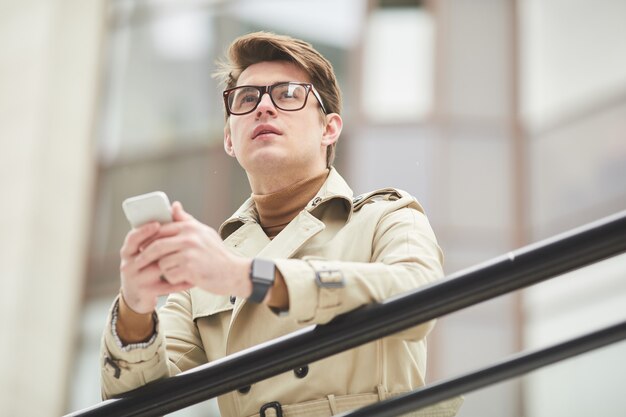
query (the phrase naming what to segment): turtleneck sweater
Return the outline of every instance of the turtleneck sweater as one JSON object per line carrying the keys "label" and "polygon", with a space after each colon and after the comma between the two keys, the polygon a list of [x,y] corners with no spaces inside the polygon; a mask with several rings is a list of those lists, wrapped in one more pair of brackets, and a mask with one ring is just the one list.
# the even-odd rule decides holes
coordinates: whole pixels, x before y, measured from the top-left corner
{"label": "turtleneck sweater", "polygon": [[261,195],[252,193],[252,197],[258,211],[260,224],[269,238],[272,239],[282,231],[287,224],[297,216],[318,192],[326,180],[330,171],[327,169],[318,175],[295,183],[278,191],[268,194]]}

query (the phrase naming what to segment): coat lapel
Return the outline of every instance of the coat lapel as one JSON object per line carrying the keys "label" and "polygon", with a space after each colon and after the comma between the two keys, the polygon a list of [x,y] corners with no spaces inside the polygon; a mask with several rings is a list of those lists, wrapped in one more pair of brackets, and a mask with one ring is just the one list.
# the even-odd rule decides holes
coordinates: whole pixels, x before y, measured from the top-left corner
{"label": "coat lapel", "polygon": [[277,258],[289,258],[295,253],[311,238],[325,228],[325,224],[307,211],[302,211],[266,246],[256,255],[256,257],[272,259]]}
{"label": "coat lapel", "polygon": [[224,244],[235,252],[242,256],[251,257],[255,257],[261,251],[271,242],[259,224],[255,222],[246,222],[224,240]]}
{"label": "coat lapel", "polygon": [[[271,259],[283,259],[290,258],[295,253],[314,236],[325,228],[324,223],[305,210],[295,217],[271,242],[267,237],[259,225],[257,224],[261,234],[265,237],[267,244],[256,253],[252,253],[252,246],[244,255],[246,256]],[[237,298],[231,319],[231,326],[235,321],[238,314],[246,303],[246,299]],[[249,238],[244,231],[241,236],[245,237],[244,242]],[[245,225],[235,232],[232,236],[245,227]],[[259,248],[256,245],[254,249]]]}
{"label": "coat lapel", "polygon": [[[350,218],[352,211],[352,191],[335,169],[331,168],[328,179],[314,198],[273,240],[269,239],[258,223],[258,215],[252,199],[248,199],[231,218],[222,224],[219,231],[226,245],[242,256],[272,259],[285,259],[290,258],[312,238],[326,228],[325,223],[310,213],[319,205],[325,204],[330,200],[339,198],[345,201],[347,213],[345,221]],[[231,318],[229,334],[238,314],[246,303],[244,299],[238,297],[235,304]]]}

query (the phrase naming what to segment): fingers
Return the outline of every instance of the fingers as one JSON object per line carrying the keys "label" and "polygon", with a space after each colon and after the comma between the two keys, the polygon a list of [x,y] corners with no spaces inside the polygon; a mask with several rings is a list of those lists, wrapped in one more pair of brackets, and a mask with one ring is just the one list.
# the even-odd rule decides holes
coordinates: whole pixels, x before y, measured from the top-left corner
{"label": "fingers", "polygon": [[[190,238],[188,233],[180,233],[184,230],[195,226],[192,222],[174,222],[163,225],[155,222],[145,225],[133,230],[127,234],[124,244],[120,250],[121,262],[120,268],[123,293],[131,300],[129,306],[136,311],[152,311],[158,296],[180,291],[191,288],[192,284],[179,277],[184,274],[180,274],[170,282],[165,281],[160,278],[163,274],[158,262],[162,258],[177,252],[184,246],[185,242],[189,244]],[[184,217],[183,212],[179,212],[179,218]]]}
{"label": "fingers", "polygon": [[157,240],[161,238],[174,236],[178,234],[182,229],[180,223],[175,225],[173,224],[162,225],[156,233],[150,236],[150,237],[143,241],[139,248],[139,252],[143,252],[150,244]]}
{"label": "fingers", "polygon": [[151,222],[129,232],[126,236],[125,241],[120,251],[120,256],[124,259],[134,255],[138,253],[143,243],[156,234],[160,227],[159,222]]}
{"label": "fingers", "polygon": [[142,288],[150,285],[150,283],[158,281],[161,274],[161,271],[157,263],[151,264],[141,269],[135,267],[134,263],[130,262],[122,266],[121,271],[123,281],[135,288]]}
{"label": "fingers", "polygon": [[[175,202],[172,207],[173,222],[161,225],[154,223],[145,225],[129,233],[120,252],[122,257],[121,270],[122,285],[124,293],[137,302],[133,306],[136,311],[152,309],[156,297],[188,289],[196,285],[188,264],[189,254],[196,253],[206,239],[206,230],[210,229],[185,212],[180,202]],[[163,275],[167,280],[160,279]]]}
{"label": "fingers", "polygon": [[178,221],[160,225],[158,232],[153,235],[142,244],[141,250],[145,249],[150,244],[154,241],[163,238],[167,237],[171,237],[186,231],[192,230],[196,225],[195,223],[183,222]]}
{"label": "fingers", "polygon": [[189,246],[189,238],[185,236],[176,235],[171,237],[160,238],[149,245],[135,258],[134,267],[139,270],[153,263],[158,261],[166,256],[173,254],[188,246]]}
{"label": "fingers", "polygon": [[[181,231],[181,225],[173,223],[162,225],[156,222],[152,222],[135,229],[131,230],[127,235],[126,239],[121,252],[121,256],[131,256],[142,251],[151,243],[155,240],[164,237],[173,236]],[[185,212],[181,203],[177,201],[172,204],[172,214],[175,222],[180,222],[184,221],[195,220],[195,218],[186,212]]]}
{"label": "fingers", "polygon": [[160,280],[160,283],[155,284],[154,289],[156,293],[160,296],[189,289],[193,287],[193,284],[185,282],[180,283],[176,284],[172,284],[166,281]]}
{"label": "fingers", "polygon": [[158,295],[151,288],[156,283],[158,283],[161,272],[158,265],[154,264],[140,271],[135,270],[132,266],[132,261],[122,266],[121,271],[121,290],[129,307],[136,312],[141,313],[151,312],[156,304]]}
{"label": "fingers", "polygon": [[[175,268],[180,266],[184,262],[183,255],[179,252],[166,256],[158,260],[158,265],[161,271],[165,274],[169,271]],[[167,281],[174,282],[169,280],[169,276]]]}
{"label": "fingers", "polygon": [[159,296],[166,295],[191,288],[193,285],[185,281],[175,282],[171,282],[161,279],[163,273],[157,264],[153,263],[131,276],[122,278],[122,292],[129,307],[136,312],[143,313],[153,311]]}
{"label": "fingers", "polygon": [[172,284],[179,284],[185,282],[196,285],[196,280],[193,271],[189,266],[189,254],[178,252],[171,255],[161,258],[158,262],[159,267],[167,281]]}
{"label": "fingers", "polygon": [[175,201],[172,205],[172,210],[173,220],[176,222],[183,221],[194,220],[194,217],[189,214],[184,210],[182,205],[179,201]]}
{"label": "fingers", "polygon": [[173,267],[168,270],[163,272],[163,274],[167,282],[173,285],[177,285],[186,283],[190,285],[197,285],[189,278],[189,272],[178,266]]}

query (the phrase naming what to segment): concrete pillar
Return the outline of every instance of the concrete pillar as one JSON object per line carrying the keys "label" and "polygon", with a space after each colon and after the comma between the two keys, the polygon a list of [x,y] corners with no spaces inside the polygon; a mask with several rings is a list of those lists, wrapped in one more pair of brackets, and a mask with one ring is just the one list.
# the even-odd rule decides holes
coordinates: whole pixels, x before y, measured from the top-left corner
{"label": "concrete pillar", "polygon": [[93,125],[104,22],[104,0],[16,0],[0,2],[0,160],[0,190],[2,198],[0,221],[0,332],[2,339],[0,346],[0,400],[3,415],[26,416],[59,415],[65,413],[66,383],[71,366],[77,318],[82,296],[94,169]]}
{"label": "concrete pillar", "polygon": [[[516,43],[516,2],[507,0],[442,0],[433,3],[437,27],[437,77],[435,117],[437,167],[433,174],[438,195],[434,201],[439,223],[435,228],[447,258],[446,270],[450,273],[492,258],[523,244],[524,219],[519,216],[523,180],[519,150],[515,128],[517,116]],[[442,318],[429,341],[430,381],[456,376],[491,364],[520,350],[520,322],[518,294],[509,294]],[[514,417],[523,415],[519,381],[509,381],[489,388],[468,394],[459,416]]]}

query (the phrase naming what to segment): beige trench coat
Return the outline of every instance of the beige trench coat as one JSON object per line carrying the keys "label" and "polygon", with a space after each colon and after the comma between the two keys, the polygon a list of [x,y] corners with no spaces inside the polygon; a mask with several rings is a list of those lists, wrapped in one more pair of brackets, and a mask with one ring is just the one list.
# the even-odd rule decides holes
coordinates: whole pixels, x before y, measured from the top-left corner
{"label": "beige trench coat", "polygon": [[[257,305],[238,298],[233,305],[228,297],[214,295],[196,288],[169,296],[165,306],[158,312],[157,339],[148,346],[125,351],[113,337],[110,316],[103,336],[102,351],[103,360],[102,377],[103,398],[107,398],[161,378],[170,376],[297,330],[309,325],[326,323],[336,316],[368,303],[376,302],[430,283],[442,277],[442,255],[427,219],[417,201],[405,192],[393,189],[383,189],[353,199],[352,191],[336,171],[332,168],[325,184],[299,215],[290,222],[282,232],[270,241],[258,223],[254,203],[250,199],[219,229],[225,244],[235,252],[244,256],[274,259],[288,287],[290,306],[288,313],[276,314],[265,305]],[[294,370],[257,383],[245,390],[234,391],[217,398],[222,417],[258,416],[262,405],[276,401],[282,404],[283,416],[328,416],[361,406],[423,386],[426,363],[426,336],[435,324],[431,322],[308,365],[305,369]],[[453,401],[413,415],[445,417],[454,415],[459,404]],[[343,276],[345,284],[342,288],[326,288],[315,283],[317,271],[328,271],[320,276],[331,281]],[[274,416],[274,409],[268,409],[265,415]]]}

